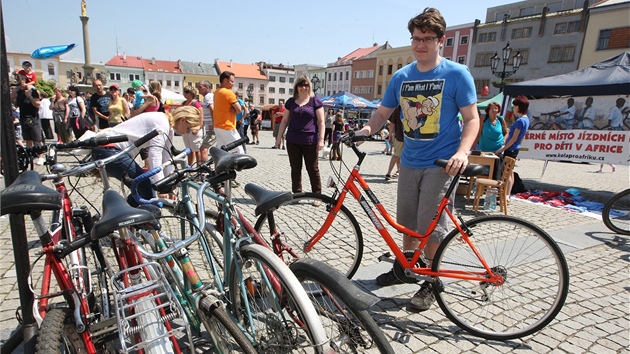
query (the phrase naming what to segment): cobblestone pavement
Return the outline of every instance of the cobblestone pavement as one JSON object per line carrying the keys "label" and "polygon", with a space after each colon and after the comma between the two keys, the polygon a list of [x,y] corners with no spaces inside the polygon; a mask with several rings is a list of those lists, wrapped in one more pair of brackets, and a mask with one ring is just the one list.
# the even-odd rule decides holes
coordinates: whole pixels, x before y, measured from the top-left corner
{"label": "cobblestone pavement", "polygon": [[[627,353],[630,346],[630,284],[629,279],[630,243],[628,237],[616,235],[607,230],[599,218],[513,199],[509,207],[510,214],[533,222],[551,235],[564,251],[570,270],[570,289],[565,305],[556,319],[539,332],[519,340],[499,341],[486,340],[470,335],[449,321],[437,305],[422,313],[415,313],[407,309],[408,299],[417,291],[417,285],[398,285],[387,288],[376,288],[373,279],[380,273],[388,270],[390,265],[378,262],[377,257],[386,252],[386,246],[355,201],[346,202],[362,226],[365,248],[361,266],[354,279],[361,287],[382,298],[372,309],[374,317],[390,339],[397,353],[539,353],[544,352],[565,353]],[[549,162],[543,175],[544,161],[518,160],[515,168],[528,188],[562,191],[572,187],[579,189],[589,200],[604,202],[617,192],[630,187],[630,171],[628,166],[618,166],[614,174],[605,166],[605,173],[594,173],[600,166],[585,164]],[[243,185],[248,182],[254,182],[266,188],[279,191],[290,190],[290,171],[286,151],[271,149],[273,142],[270,131],[262,131],[260,145],[247,145],[247,151],[259,161],[256,168],[240,172],[237,179]],[[0,221],[0,343],[4,343],[17,326],[15,311],[19,302],[8,218],[3,217]],[[361,148],[369,154],[360,171],[386,209],[395,217],[396,181],[385,181],[384,177],[390,157],[382,154],[383,142],[366,142]],[[254,220],[253,205],[241,188],[234,188],[234,196],[241,209]],[[86,199],[99,207],[101,186],[81,185],[81,189]],[[456,200],[456,208],[465,220],[473,217],[472,203],[459,195]],[[323,182],[333,173],[327,160],[319,159]],[[28,238],[31,249],[31,263],[38,245],[35,237]],[[349,165],[355,162],[354,154],[347,149],[343,155]],[[304,171],[304,191],[310,190]],[[499,212],[488,212],[480,210],[479,215]],[[177,138],[177,145],[182,146],[181,139]],[[20,346],[15,352],[23,353]]]}

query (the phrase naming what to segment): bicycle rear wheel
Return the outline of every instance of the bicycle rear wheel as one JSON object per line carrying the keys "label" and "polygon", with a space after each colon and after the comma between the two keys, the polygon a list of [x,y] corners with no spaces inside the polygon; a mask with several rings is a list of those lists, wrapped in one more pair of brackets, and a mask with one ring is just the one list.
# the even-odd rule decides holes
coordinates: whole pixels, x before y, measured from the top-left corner
{"label": "bicycle rear wheel", "polygon": [[[340,273],[324,263],[311,259],[301,259],[291,264],[290,268],[304,287],[319,315],[327,335],[331,339],[330,347],[335,349],[336,353],[362,353],[373,352],[375,348],[381,353],[395,353],[383,332],[378,326],[368,311],[358,305],[361,296],[366,297],[366,295]],[[371,303],[372,299],[365,299]]]}
{"label": "bicycle rear wheel", "polygon": [[[529,335],[545,327],[559,313],[566,299],[569,283],[568,267],[563,254],[552,238],[540,228],[522,219],[502,215],[476,218],[467,223],[472,242],[494,273],[502,274],[505,281],[502,285],[441,277],[433,288],[436,300],[447,317],[461,328],[473,334],[487,339],[502,340],[518,338]],[[464,242],[458,230],[453,230],[440,245],[436,253],[432,266],[433,271],[455,270],[467,274],[479,275],[485,269],[468,244]]]}
{"label": "bicycle rear wheel", "polygon": [[350,279],[356,272],[361,262],[363,251],[363,240],[360,227],[354,215],[343,205],[322,238],[316,243],[311,251],[305,253],[304,245],[323,225],[335,200],[327,196],[313,193],[301,193],[293,195],[293,200],[286,202],[273,212],[274,225],[269,225],[269,218],[267,214],[261,214],[255,225],[255,229],[261,236],[274,235],[274,229],[283,234],[282,241],[296,252],[299,258],[312,258],[324,262],[340,272]]}
{"label": "bicycle rear wheel", "polygon": [[613,232],[624,235],[630,235],[630,189],[627,189],[619,193],[614,196],[606,203],[602,212],[603,223]]}
{"label": "bicycle rear wheel", "polygon": [[270,250],[260,245],[252,244],[242,246],[240,252],[240,260],[235,260],[230,268],[230,281],[229,294],[233,313],[238,321],[253,339],[256,349],[262,353],[285,353],[293,351],[307,353],[321,353],[328,341],[313,305],[298,281],[285,264]]}
{"label": "bicycle rear wheel", "polygon": [[212,301],[208,297],[204,297],[200,300],[199,307],[200,316],[208,333],[211,338],[216,353],[241,353],[256,354],[257,352],[249,340],[234,321],[230,317],[224,308],[220,306],[220,302],[216,301]]}

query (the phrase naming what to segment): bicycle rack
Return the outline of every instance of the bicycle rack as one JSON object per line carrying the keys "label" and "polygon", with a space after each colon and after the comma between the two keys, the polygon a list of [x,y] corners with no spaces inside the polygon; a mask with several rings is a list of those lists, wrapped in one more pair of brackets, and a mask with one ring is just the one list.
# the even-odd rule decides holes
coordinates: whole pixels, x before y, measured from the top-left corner
{"label": "bicycle rack", "polygon": [[[111,281],[114,292],[114,302],[121,346],[124,353],[135,352],[143,348],[145,352],[160,341],[169,341],[171,336],[182,337],[185,333],[188,337],[190,347],[194,353],[194,348],[187,318],[183,315],[184,311],[180,304],[175,298],[159,264],[154,262],[149,262],[117,272]],[[160,324],[156,330],[144,336],[148,338],[142,338],[142,332],[153,324]],[[124,287],[123,278],[128,277],[131,286]],[[170,330],[163,324],[169,321],[172,326]],[[180,320],[184,323],[173,324],[173,320]],[[160,314],[160,309],[164,309],[165,315]],[[145,275],[150,273],[150,279]]]}

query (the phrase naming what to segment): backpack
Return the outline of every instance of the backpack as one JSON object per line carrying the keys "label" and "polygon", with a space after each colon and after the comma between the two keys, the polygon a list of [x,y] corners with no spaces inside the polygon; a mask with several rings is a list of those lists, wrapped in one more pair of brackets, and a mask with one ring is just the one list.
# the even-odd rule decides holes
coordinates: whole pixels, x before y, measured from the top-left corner
{"label": "backpack", "polygon": [[514,172],[514,183],[510,192],[510,194],[514,194],[527,192],[527,190],[522,180],[518,174],[519,173]]}

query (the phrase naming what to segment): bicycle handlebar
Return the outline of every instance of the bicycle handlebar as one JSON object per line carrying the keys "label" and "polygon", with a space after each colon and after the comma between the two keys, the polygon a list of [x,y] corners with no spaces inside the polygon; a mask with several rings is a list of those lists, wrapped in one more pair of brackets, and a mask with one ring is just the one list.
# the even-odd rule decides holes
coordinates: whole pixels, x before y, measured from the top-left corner
{"label": "bicycle handlebar", "polygon": [[229,151],[239,146],[249,142],[249,138],[246,136],[237,140],[221,146],[220,148],[225,151]]}
{"label": "bicycle handlebar", "polygon": [[176,156],[171,160],[160,166],[154,168],[134,178],[131,184],[130,188],[132,192],[134,199],[140,204],[152,204],[162,208],[162,203],[158,201],[154,200],[146,200],[140,196],[137,190],[138,185],[143,181],[157,174],[167,167],[174,164],[179,162],[185,160],[186,156],[191,153],[191,149],[185,148],[180,154]]}
{"label": "bicycle handlebar", "polygon": [[84,140],[78,140],[68,143],[56,143],[25,147],[23,148],[26,153],[32,156],[38,155],[46,152],[50,149],[62,150],[73,149],[84,147],[90,147],[92,148],[113,143],[124,142],[128,140],[127,135],[119,135],[117,136],[110,136],[94,137]]}

